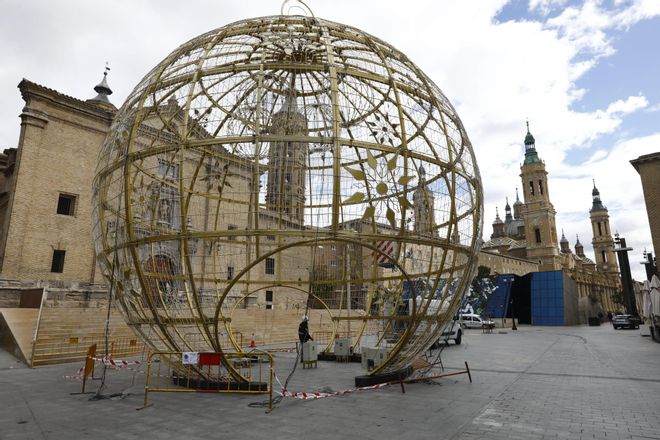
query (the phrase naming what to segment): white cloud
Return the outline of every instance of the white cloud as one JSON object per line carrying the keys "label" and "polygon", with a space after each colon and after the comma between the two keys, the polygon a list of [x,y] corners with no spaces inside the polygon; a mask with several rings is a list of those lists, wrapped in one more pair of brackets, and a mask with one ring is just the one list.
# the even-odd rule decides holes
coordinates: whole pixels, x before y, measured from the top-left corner
{"label": "white cloud", "polygon": [[647,99],[643,96],[631,96],[624,100],[620,99],[610,104],[605,112],[610,115],[615,114],[623,114],[623,115],[634,112],[643,108],[648,105]]}
{"label": "white cloud", "polygon": [[529,11],[537,11],[545,15],[549,14],[553,10],[560,7],[564,6],[567,2],[567,0],[530,0],[529,5]]}
{"label": "white cloud", "polygon": [[656,103],[656,104],[650,106],[645,109],[645,113],[646,111],[647,113],[660,111],[660,103]]}
{"label": "white cloud", "polygon": [[591,204],[592,177],[594,178],[603,202],[608,207],[612,231],[619,231],[626,239],[628,245],[635,249],[630,256],[631,268],[638,279],[642,279],[643,268],[636,262],[641,258],[641,253],[644,248],[651,249],[648,219],[644,203],[640,177],[629,161],[643,155],[657,151],[660,144],[660,134],[622,141],[617,144],[605,155],[601,149],[598,156],[593,158],[584,166],[571,167],[568,171],[575,178],[553,178],[553,170],[549,169],[550,189],[557,214],[557,226],[559,230],[564,229],[571,244],[575,242],[575,234],[579,234],[581,242],[585,245],[585,251],[593,257],[593,253],[589,245],[592,235],[588,214]]}

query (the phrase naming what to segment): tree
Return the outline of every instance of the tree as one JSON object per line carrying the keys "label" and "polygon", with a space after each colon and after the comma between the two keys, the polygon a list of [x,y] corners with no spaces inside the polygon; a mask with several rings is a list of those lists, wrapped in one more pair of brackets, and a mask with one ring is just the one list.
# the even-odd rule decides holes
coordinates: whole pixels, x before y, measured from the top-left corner
{"label": "tree", "polygon": [[468,295],[467,302],[471,304],[476,313],[481,313],[486,307],[490,295],[496,288],[496,275],[491,275],[490,267],[482,266],[478,266],[477,273],[472,282],[470,288]]}

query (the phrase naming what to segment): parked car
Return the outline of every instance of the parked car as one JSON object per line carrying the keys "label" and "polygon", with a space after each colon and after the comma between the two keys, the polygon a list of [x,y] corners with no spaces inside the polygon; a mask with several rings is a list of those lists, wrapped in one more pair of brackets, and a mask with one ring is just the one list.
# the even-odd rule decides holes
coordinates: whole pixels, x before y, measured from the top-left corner
{"label": "parked car", "polygon": [[628,314],[617,314],[612,318],[612,322],[614,329],[625,328],[631,328],[638,329],[641,323],[639,318]]}
{"label": "parked car", "polygon": [[440,337],[431,347],[433,349],[439,348],[443,344],[447,344],[452,339],[456,345],[460,345],[462,341],[462,329],[458,321],[455,317],[451,322],[447,324]]}
{"label": "parked car", "polygon": [[470,328],[476,328],[481,329],[485,327],[493,328],[495,324],[493,321],[488,320],[484,320],[480,315],[474,314],[460,314],[460,321],[461,327],[465,329]]}

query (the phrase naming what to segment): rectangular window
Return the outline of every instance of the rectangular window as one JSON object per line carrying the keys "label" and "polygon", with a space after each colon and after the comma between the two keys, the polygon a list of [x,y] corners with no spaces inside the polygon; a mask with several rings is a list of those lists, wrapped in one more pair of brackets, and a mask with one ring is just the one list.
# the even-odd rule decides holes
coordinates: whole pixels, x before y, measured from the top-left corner
{"label": "rectangular window", "polygon": [[599,236],[602,236],[602,229],[601,222],[598,222],[597,224],[598,228],[598,232]]}
{"label": "rectangular window", "polygon": [[227,269],[227,278],[228,280],[232,280],[234,277],[234,267],[232,266],[228,266]]}
{"label": "rectangular window", "polygon": [[607,263],[606,254],[606,252],[605,251],[601,251],[601,255],[603,263]]}
{"label": "rectangular window", "polygon": [[53,252],[51,266],[51,273],[62,273],[64,264],[65,254],[65,250],[54,250]]}
{"label": "rectangular window", "polygon": [[539,192],[542,196],[543,194],[543,183],[542,179],[539,179],[539,183],[538,181],[539,187]]}
{"label": "rectangular window", "polygon": [[273,291],[267,290],[266,293],[266,301],[268,302],[272,302],[273,300]]}
{"label": "rectangular window", "polygon": [[534,194],[534,185],[533,181],[530,181],[529,183],[529,187],[530,193],[533,197]]}
{"label": "rectangular window", "polygon": [[266,309],[272,309],[273,307],[273,305],[271,304],[266,304]]}
{"label": "rectangular window", "polygon": [[539,228],[535,228],[535,235],[536,243],[540,243],[542,242],[540,229]]}
{"label": "rectangular window", "polygon": [[275,274],[275,259],[271,257],[267,257],[265,261],[265,273],[271,275]]}
{"label": "rectangular window", "polygon": [[64,194],[60,193],[58,199],[57,214],[72,216],[75,214],[76,196],[68,194]]}
{"label": "rectangular window", "polygon": [[161,159],[158,166],[159,170],[159,174],[161,177],[173,180],[176,180],[178,176],[178,164],[170,162],[166,160]]}
{"label": "rectangular window", "polygon": [[[237,230],[237,226],[235,225],[228,225],[228,230],[231,231]],[[234,236],[228,236],[228,240],[236,240],[236,237]]]}
{"label": "rectangular window", "polygon": [[275,236],[273,235],[268,235],[267,238],[267,240],[271,241],[275,241]]}

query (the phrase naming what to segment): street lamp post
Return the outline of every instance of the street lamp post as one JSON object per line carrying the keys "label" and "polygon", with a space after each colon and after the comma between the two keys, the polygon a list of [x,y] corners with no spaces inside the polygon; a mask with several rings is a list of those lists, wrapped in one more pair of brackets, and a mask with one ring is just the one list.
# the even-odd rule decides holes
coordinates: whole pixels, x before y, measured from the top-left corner
{"label": "street lamp post", "polygon": [[517,329],[515,318],[514,305],[514,301],[512,298],[511,302],[512,316],[512,330],[516,331]]}
{"label": "street lamp post", "polygon": [[619,236],[618,231],[615,235],[615,248],[614,250],[617,254],[619,261],[619,266],[621,273],[622,288],[625,302],[626,313],[633,315],[638,315],[633,290],[632,278],[628,256],[628,251],[633,250],[632,248],[626,246],[625,238]]}

